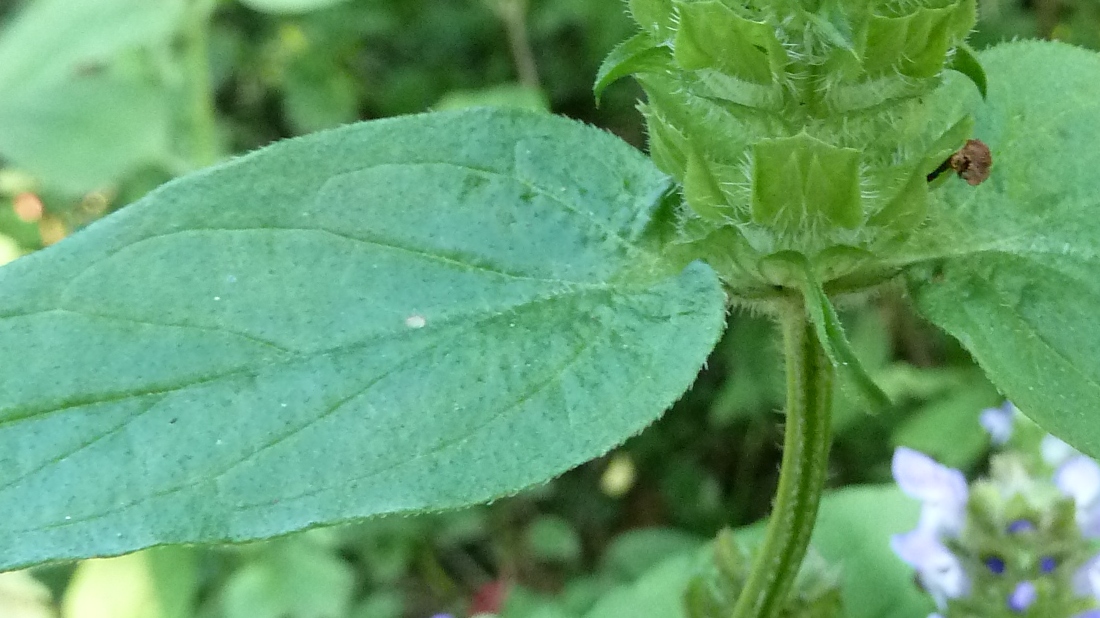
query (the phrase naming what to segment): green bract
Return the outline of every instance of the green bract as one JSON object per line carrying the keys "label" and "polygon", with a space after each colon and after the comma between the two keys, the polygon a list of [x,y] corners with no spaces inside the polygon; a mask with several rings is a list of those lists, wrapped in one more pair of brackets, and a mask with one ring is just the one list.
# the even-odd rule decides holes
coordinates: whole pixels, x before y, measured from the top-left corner
{"label": "green bract", "polygon": [[975,20],[975,0],[926,0],[906,3],[860,2],[820,2],[813,11],[796,2],[730,2],[722,0],[631,0],[630,9],[642,31],[612,53],[602,70],[596,92],[623,75],[634,74],[649,96],[642,108],[649,128],[651,153],[658,166],[681,182],[688,210],[679,221],[687,240],[699,240],[719,231],[726,251],[736,253],[737,272],[726,279],[796,287],[797,282],[758,267],[758,258],[789,249],[809,256],[824,283],[859,270],[873,270],[874,257],[905,238],[927,218],[929,175],[970,137],[972,121],[964,108],[942,105],[942,97],[927,97],[941,86],[945,69],[955,68],[968,74],[984,90],[984,76],[973,55],[961,45]]}

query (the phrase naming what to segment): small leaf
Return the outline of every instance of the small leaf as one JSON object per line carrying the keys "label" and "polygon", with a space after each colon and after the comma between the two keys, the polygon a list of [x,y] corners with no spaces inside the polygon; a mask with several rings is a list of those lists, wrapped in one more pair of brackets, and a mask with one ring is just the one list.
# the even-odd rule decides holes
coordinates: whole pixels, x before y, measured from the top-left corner
{"label": "small leaf", "polygon": [[606,88],[617,81],[630,75],[642,72],[667,70],[670,55],[667,48],[655,45],[648,35],[641,33],[617,45],[604,61],[599,69],[594,87],[594,94],[598,106]]}
{"label": "small leaf", "polygon": [[973,82],[980,92],[983,99],[987,97],[988,84],[987,77],[981,63],[978,59],[975,52],[969,45],[961,44],[955,50],[948,68],[959,72],[966,76]]}
{"label": "small leaf", "polygon": [[976,188],[954,177],[935,193],[941,197],[929,226],[915,239],[914,257],[924,256],[909,272],[910,290],[920,310],[932,321],[960,340],[1005,395],[1043,428],[1090,455],[1100,457],[1100,424],[1095,423],[1095,411],[1100,405],[1100,329],[1094,315],[1100,299],[1100,177],[1095,173],[1100,166],[1100,56],[1065,44],[1030,42],[1006,44],[980,54],[991,80],[987,100],[983,105],[976,92],[968,96],[977,110],[975,134],[991,147],[994,160],[992,177]]}
{"label": "small leaf", "polygon": [[864,367],[852,349],[844,332],[842,324],[831,301],[825,293],[811,266],[804,256],[791,252],[780,254],[786,259],[792,260],[801,271],[804,297],[807,313],[815,328],[818,338],[831,362],[844,376],[848,378],[860,396],[867,400],[872,409],[879,410],[889,408],[892,404],[889,397],[882,391]]}
{"label": "small leaf", "polygon": [[372,515],[459,507],[513,493],[606,452],[653,421],[688,388],[724,326],[725,298],[714,272],[700,262],[681,268],[638,242],[669,183],[644,156],[611,135],[559,117],[513,110],[479,109],[363,123],[288,141],[171,183],[59,244],[0,269],[0,528],[0,569],[50,560],[117,554],[156,544],[243,541]]}
{"label": "small leaf", "polygon": [[654,37],[662,40],[670,36],[675,26],[673,0],[628,0],[629,12],[639,26]]}

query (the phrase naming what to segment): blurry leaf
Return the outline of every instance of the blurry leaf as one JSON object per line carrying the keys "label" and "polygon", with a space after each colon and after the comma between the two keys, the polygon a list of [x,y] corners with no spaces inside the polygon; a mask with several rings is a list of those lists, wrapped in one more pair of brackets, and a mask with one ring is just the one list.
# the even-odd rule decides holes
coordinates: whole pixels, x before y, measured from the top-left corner
{"label": "blurry leaf", "polygon": [[152,84],[147,77],[111,71],[109,66],[120,53],[143,47],[167,44],[183,14],[184,0],[37,0],[29,3],[0,34],[0,129],[0,155],[42,179],[45,185],[75,194],[110,183],[139,163],[158,160],[168,151],[169,109],[162,86]]}
{"label": "blurry leaf", "polygon": [[549,111],[549,102],[544,94],[540,90],[519,84],[505,84],[478,90],[453,91],[443,96],[433,108],[440,111],[475,107],[493,107],[523,109],[535,111]]}
{"label": "blurry leaf", "polygon": [[348,0],[239,0],[245,5],[255,10],[275,14],[292,14],[303,13],[326,8],[340,4]]}
{"label": "blurry leaf", "polygon": [[121,52],[166,41],[174,32],[183,15],[186,0],[33,0],[23,3],[23,8],[0,33],[0,92],[7,98],[75,77],[81,72],[95,69],[109,62]]}
{"label": "blurry leaf", "polygon": [[976,188],[958,180],[943,187],[940,221],[910,243],[928,257],[910,273],[911,292],[923,314],[962,342],[1001,391],[1039,425],[1087,454],[1100,457],[1100,429],[1091,412],[1100,404],[1100,325],[1094,317],[1100,298],[1100,176],[1094,172],[1100,164],[1100,55],[1063,44],[1046,42],[1005,43],[980,55],[991,83],[984,105],[975,92],[965,103],[977,108],[976,134],[991,147],[994,160],[992,177]]}
{"label": "blurry leaf", "polygon": [[912,570],[891,552],[888,541],[892,535],[912,529],[918,521],[920,503],[904,495],[893,485],[859,486],[831,492],[824,497],[811,543],[822,557],[841,569],[843,599],[846,618],[924,617],[933,610],[930,597],[916,586]]}
{"label": "blurry leaf", "polygon": [[49,590],[26,572],[11,572],[0,574],[0,615],[4,618],[53,618],[57,615],[53,608]]}
{"label": "blurry leaf", "polygon": [[[919,502],[904,496],[894,485],[853,487],[828,493],[823,499],[811,546],[835,568],[841,568],[842,592],[846,618],[922,617],[927,615],[932,609],[930,598],[915,586],[912,570],[893,555],[889,547],[890,536],[910,529],[916,524],[919,514]],[[682,598],[690,579],[711,561],[711,543],[706,550],[684,554],[668,559],[652,569],[632,584],[616,588],[601,600],[585,618],[634,618],[640,616],[656,618],[683,618]],[[748,545],[758,542],[763,531],[762,522],[735,531],[739,541]]]}
{"label": "blurry leaf", "polygon": [[635,244],[669,182],[645,157],[611,135],[563,118],[516,111],[482,110],[422,115],[355,125],[281,143],[172,183],[63,242],[0,268],[0,349],[32,353],[0,356],[0,539],[0,569],[54,559],[116,554],[162,543],[242,541],[371,515],[457,507],[513,493],[602,454],[653,422],[691,383],[724,326],[725,297],[712,270],[697,262],[684,270]]}
{"label": "blurry leaf", "polygon": [[704,539],[682,530],[671,528],[647,528],[627,531],[617,536],[602,557],[602,572],[616,580],[633,581],[650,569],[669,557],[697,550],[704,544]]}
{"label": "blurry leaf", "polygon": [[225,582],[220,601],[225,618],[343,618],[348,612],[354,590],[354,576],[350,567],[335,551],[317,542],[306,533],[271,542]]}
{"label": "blurry leaf", "polygon": [[316,66],[304,61],[289,66],[284,86],[284,103],[287,119],[297,133],[309,133],[352,122],[358,118],[359,91],[356,79],[345,71],[329,65]]}
{"label": "blurry leaf", "polygon": [[546,561],[551,561],[569,564],[575,564],[581,559],[583,550],[580,537],[569,521],[560,517],[550,516],[542,516],[531,523],[526,532],[527,546],[531,551],[535,558]]}
{"label": "blurry leaf", "polygon": [[178,548],[157,548],[120,557],[85,561],[78,566],[65,593],[62,605],[62,618],[191,618],[191,608],[196,590],[195,565],[189,549]]}
{"label": "blurry leaf", "polygon": [[534,592],[520,586],[514,586],[510,591],[501,614],[501,618],[577,618],[567,610],[559,600],[547,598],[545,595]]}
{"label": "blurry leaf", "polygon": [[989,438],[978,422],[981,411],[986,408],[999,404],[1002,400],[993,386],[980,375],[971,377],[967,383],[945,397],[934,400],[914,411],[910,417],[895,430],[893,440],[894,446],[904,446],[923,452],[948,467],[970,469],[984,453],[989,445]]}
{"label": "blurry leaf", "polygon": [[[776,332],[773,324],[768,319],[742,314],[732,320],[729,332],[720,349],[723,358],[732,366],[727,378],[713,400],[710,411],[710,422],[718,426],[725,426],[737,420],[757,415],[771,414],[783,404],[785,393],[783,367],[775,340]],[[752,350],[752,354],[744,354],[744,350]]]}
{"label": "blurry leaf", "polygon": [[405,615],[405,605],[402,593],[397,590],[387,590],[372,594],[359,605],[356,609],[351,612],[351,618],[401,618]]}
{"label": "blurry leaf", "polygon": [[22,255],[22,251],[18,243],[13,239],[0,233],[0,267],[15,260]]}
{"label": "blurry leaf", "polygon": [[593,609],[586,614],[584,618],[637,618],[643,616],[650,618],[686,618],[682,595],[702,559],[698,552],[692,552],[667,559],[643,575],[634,583],[617,587],[598,601]]}
{"label": "blurry leaf", "polygon": [[29,91],[19,90],[0,98],[0,153],[16,165],[40,177],[47,185],[75,194],[107,185],[142,163],[166,159],[169,148],[169,113],[166,95],[162,89],[151,84],[96,74]]}

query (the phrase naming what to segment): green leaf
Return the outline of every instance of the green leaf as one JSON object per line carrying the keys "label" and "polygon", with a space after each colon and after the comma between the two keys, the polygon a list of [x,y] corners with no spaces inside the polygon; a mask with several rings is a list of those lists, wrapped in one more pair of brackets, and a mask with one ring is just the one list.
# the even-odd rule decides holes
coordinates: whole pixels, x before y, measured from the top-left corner
{"label": "green leaf", "polygon": [[159,87],[136,80],[97,75],[63,82],[0,98],[0,152],[13,163],[41,178],[50,186],[69,193],[77,194],[107,185],[146,162],[166,160],[170,147],[170,117],[167,96]]}
{"label": "green leaf", "polygon": [[299,14],[327,8],[348,1],[346,0],[240,0],[245,6],[261,12],[276,14]]}
{"label": "green leaf", "polygon": [[841,585],[846,618],[880,618],[886,616],[925,617],[933,610],[931,598],[916,586],[913,571],[891,552],[889,542],[891,536],[915,528],[919,517],[920,503],[906,496],[894,485],[872,486],[846,488],[826,495],[823,500],[811,544],[823,558],[841,569]]}
{"label": "green leaf", "polygon": [[640,33],[616,46],[604,61],[599,69],[594,87],[594,95],[598,106],[606,88],[617,81],[632,74],[649,71],[658,71],[667,69],[670,56],[668,49],[656,45],[648,34]]}
{"label": "green leaf", "polygon": [[917,241],[926,260],[909,272],[912,294],[924,315],[964,343],[995,384],[1022,410],[1045,429],[1092,456],[1100,456],[1100,426],[1093,415],[1100,401],[1100,325],[1094,317],[1100,299],[1100,177],[1095,173],[1100,163],[1100,55],[1060,43],[1006,43],[981,55],[991,82],[984,106],[975,92],[969,100],[977,109],[976,135],[991,147],[994,159],[993,176],[976,188],[954,177],[945,187],[932,224]]}
{"label": "green leaf", "polygon": [[193,606],[197,588],[196,565],[192,552],[184,548],[173,547],[153,549],[110,559],[85,561],[78,565],[65,591],[61,606],[63,618],[187,618],[193,615]]}
{"label": "green leaf", "polygon": [[983,410],[996,405],[1002,401],[994,387],[979,375],[973,375],[964,385],[918,408],[894,430],[892,441],[895,446],[905,446],[922,452],[946,466],[967,470],[972,468],[986,453],[989,446],[989,436],[978,421]]}
{"label": "green leaf", "polygon": [[988,89],[988,80],[983,67],[978,59],[974,50],[967,45],[963,44],[955,48],[954,54],[949,64],[948,68],[959,72],[968,77],[977,87],[983,98],[987,97]]}
{"label": "green leaf", "polygon": [[457,507],[515,493],[605,452],[651,423],[689,386],[724,326],[725,299],[713,270],[696,262],[683,271],[637,243],[669,183],[641,154],[607,133],[550,115],[484,109],[408,117],[349,126],[285,142],[174,182],[63,242],[0,269],[0,537],[0,569],[55,559],[118,554],[154,544],[241,541],[373,515]]}
{"label": "green leaf", "polygon": [[858,394],[875,410],[887,409],[892,405],[888,396],[880,389],[851,348],[838,315],[808,260],[802,254],[789,251],[770,255],[761,267],[770,269],[779,268],[789,270],[792,278],[796,278],[800,282],[808,316],[827,356],[843,377],[847,378]]}
{"label": "green leaf", "polygon": [[590,611],[585,614],[585,618],[634,618],[640,616],[650,616],[654,618],[686,618],[682,596],[702,560],[701,552],[693,551],[666,559],[632,583],[616,587],[598,601]]}
{"label": "green leaf", "polygon": [[109,62],[121,52],[164,42],[174,33],[183,15],[186,0],[34,0],[26,5],[0,33],[0,90],[6,97],[70,78],[81,72],[95,69]]}
{"label": "green leaf", "polygon": [[0,154],[12,164],[34,174],[49,187],[75,194],[106,186],[143,163],[163,161],[169,151],[170,110],[164,87],[148,78],[148,68],[132,57],[126,66],[116,66],[118,58],[128,52],[158,46],[165,50],[183,17],[184,0],[39,0],[29,3],[0,34],[0,128]]}
{"label": "green leaf", "polygon": [[321,618],[347,615],[355,592],[355,576],[349,563],[340,556],[336,548],[329,547],[314,534],[304,534],[276,540],[263,546],[245,565],[230,576],[220,592],[219,604],[223,618]]}
{"label": "green leaf", "polygon": [[516,83],[502,84],[477,90],[462,90],[452,91],[444,95],[433,108],[438,111],[453,110],[481,106],[513,108],[544,112],[548,112],[550,105],[546,94],[540,89]]}

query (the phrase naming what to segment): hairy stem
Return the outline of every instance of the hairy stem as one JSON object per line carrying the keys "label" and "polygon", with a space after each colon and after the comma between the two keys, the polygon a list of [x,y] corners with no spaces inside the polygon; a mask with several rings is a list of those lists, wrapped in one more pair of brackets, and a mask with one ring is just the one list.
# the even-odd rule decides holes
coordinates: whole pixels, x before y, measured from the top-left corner
{"label": "hairy stem", "polygon": [[809,543],[825,481],[831,437],[831,408],[834,371],[799,300],[785,307],[781,316],[788,388],[784,450],[777,494],[765,537],[745,587],[734,609],[733,618],[774,618],[781,611],[788,596]]}

